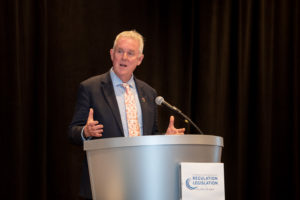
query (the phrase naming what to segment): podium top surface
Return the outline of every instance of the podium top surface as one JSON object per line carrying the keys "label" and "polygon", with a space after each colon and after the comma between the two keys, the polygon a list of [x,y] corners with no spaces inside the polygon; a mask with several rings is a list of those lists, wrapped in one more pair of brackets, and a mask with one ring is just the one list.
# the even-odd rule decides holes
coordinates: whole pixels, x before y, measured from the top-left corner
{"label": "podium top surface", "polygon": [[139,146],[162,145],[184,145],[188,144],[209,145],[218,146],[223,147],[223,138],[219,136],[207,135],[146,135],[148,136],[130,137],[123,137],[109,138],[90,140],[84,142],[84,151],[95,150],[106,149],[110,148],[125,147]]}

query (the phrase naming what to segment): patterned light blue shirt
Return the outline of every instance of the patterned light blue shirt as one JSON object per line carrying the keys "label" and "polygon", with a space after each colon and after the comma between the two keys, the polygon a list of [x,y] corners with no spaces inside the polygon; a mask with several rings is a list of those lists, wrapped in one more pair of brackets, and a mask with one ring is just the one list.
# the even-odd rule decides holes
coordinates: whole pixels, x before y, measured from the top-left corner
{"label": "patterned light blue shirt", "polygon": [[[110,73],[110,74],[112,81],[114,90],[118,105],[122,123],[123,128],[125,137],[128,137],[129,135],[127,122],[126,115],[125,101],[124,97],[125,89],[122,85],[122,80],[114,73],[113,68],[111,68]],[[127,83],[129,84],[130,88],[134,95],[137,108],[139,125],[140,127],[140,131],[141,135],[143,135],[143,131],[142,114],[140,103],[137,92],[136,86],[132,74],[132,76],[128,82]]]}

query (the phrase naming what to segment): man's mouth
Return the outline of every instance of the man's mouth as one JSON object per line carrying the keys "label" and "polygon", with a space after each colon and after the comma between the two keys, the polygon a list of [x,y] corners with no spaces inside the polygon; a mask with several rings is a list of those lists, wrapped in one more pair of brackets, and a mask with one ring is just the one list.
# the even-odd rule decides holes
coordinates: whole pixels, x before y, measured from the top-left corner
{"label": "man's mouth", "polygon": [[121,67],[127,67],[127,65],[125,64],[120,64]]}

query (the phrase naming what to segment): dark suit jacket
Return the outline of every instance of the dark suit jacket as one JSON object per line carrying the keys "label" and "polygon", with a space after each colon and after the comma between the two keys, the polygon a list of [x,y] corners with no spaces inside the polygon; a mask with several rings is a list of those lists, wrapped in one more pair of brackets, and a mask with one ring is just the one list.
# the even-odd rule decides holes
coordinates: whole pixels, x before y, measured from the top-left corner
{"label": "dark suit jacket", "polygon": [[[69,138],[71,142],[78,145],[82,145],[83,143],[81,136],[81,131],[87,120],[90,108],[94,108],[94,119],[104,126],[102,136],[101,138],[124,137],[124,134],[117,102],[111,78],[109,72],[107,73],[89,78],[81,83],[79,89],[76,107],[73,119],[69,127]],[[157,95],[156,91],[146,83],[138,79],[134,79],[135,81],[142,111],[143,127],[143,134],[146,135],[158,134],[157,117],[157,108],[155,103],[155,99]],[[81,179],[80,195],[86,198],[92,198],[86,157],[83,164],[83,171]]]}

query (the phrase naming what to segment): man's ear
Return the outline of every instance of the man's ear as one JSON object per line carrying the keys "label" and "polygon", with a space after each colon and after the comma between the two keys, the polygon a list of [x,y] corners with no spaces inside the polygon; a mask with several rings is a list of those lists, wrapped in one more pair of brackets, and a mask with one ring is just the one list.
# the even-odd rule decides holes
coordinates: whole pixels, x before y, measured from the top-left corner
{"label": "man's ear", "polygon": [[114,55],[114,49],[110,49],[110,55],[112,61],[113,59],[113,55],[114,57],[113,53]]}
{"label": "man's ear", "polygon": [[138,58],[138,64],[139,66],[142,62],[144,57],[144,54],[141,54]]}

